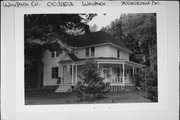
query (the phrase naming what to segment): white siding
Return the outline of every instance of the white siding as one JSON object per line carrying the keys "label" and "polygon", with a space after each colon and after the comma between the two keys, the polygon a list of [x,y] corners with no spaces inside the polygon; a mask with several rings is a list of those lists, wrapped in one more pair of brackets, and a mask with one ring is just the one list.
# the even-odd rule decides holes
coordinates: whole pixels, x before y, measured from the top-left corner
{"label": "white siding", "polygon": [[95,47],[95,57],[108,57],[108,46],[107,45],[105,46],[106,45],[102,46]]}
{"label": "white siding", "polygon": [[[65,53],[59,54],[61,55],[57,58],[52,58],[51,56],[51,52],[48,50],[47,49],[44,53],[44,57],[43,60],[44,64],[43,73],[43,85],[46,86],[50,86],[57,85],[57,79],[55,78],[51,78],[51,71],[52,67],[57,67],[59,68],[58,72],[58,76],[61,77],[61,73],[62,73],[60,68],[60,64],[58,62],[61,60],[68,60],[69,58]],[[95,56],[93,57],[113,57],[117,58],[117,49],[119,48],[109,45],[101,45],[103,46],[98,46],[94,47],[95,49]],[[76,49],[75,51],[75,55],[79,58],[85,58],[85,48],[79,48],[81,49]],[[123,59],[129,60],[129,54],[125,51],[121,49],[119,49],[120,53],[120,58]],[[82,69],[78,69],[78,74],[80,74],[81,70]]]}
{"label": "white siding", "polygon": [[108,47],[109,51],[109,57],[113,57],[117,58],[117,48],[114,47],[109,45]]}
{"label": "white siding", "polygon": [[120,59],[130,60],[129,59],[129,53],[119,48],[112,46],[109,45],[109,57],[113,57],[117,58],[117,52],[118,48],[120,52]]}
{"label": "white siding", "polygon": [[120,50],[120,58],[122,59],[129,60],[129,54],[123,50]]}
{"label": "white siding", "polygon": [[[51,71],[52,67],[59,67],[58,60],[59,62],[59,58],[51,58],[51,52],[48,50],[47,49],[44,53],[43,64],[44,62],[43,71],[43,86],[50,86],[57,85],[57,79],[53,78],[51,78]],[[60,69],[60,67],[58,70],[59,74],[60,72],[59,73]]]}
{"label": "white siding", "polygon": [[[93,57],[109,57],[108,53],[108,49],[109,50],[107,45],[101,45],[103,46],[98,46],[94,47],[95,49],[95,56]],[[75,50],[75,55],[79,58],[86,58],[85,53],[86,52],[85,49],[87,48],[80,48]]]}
{"label": "white siding", "polygon": [[85,48],[79,48],[81,49],[76,49],[75,51],[75,55],[79,58],[85,58]]}

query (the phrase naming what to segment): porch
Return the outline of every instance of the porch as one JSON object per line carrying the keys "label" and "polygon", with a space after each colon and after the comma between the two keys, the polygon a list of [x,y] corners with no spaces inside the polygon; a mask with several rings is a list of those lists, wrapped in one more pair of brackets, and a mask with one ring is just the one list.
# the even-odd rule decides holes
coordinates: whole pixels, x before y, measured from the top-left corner
{"label": "porch", "polygon": [[99,62],[98,65],[101,71],[101,77],[103,77],[105,82],[109,82],[113,87],[113,85],[120,86],[132,86],[133,84],[132,77],[134,73],[140,70],[141,70],[141,68],[136,66],[131,65],[123,62],[124,63],[115,64],[117,63],[103,63]]}
{"label": "porch", "polygon": [[[110,89],[114,91],[118,91],[123,89],[127,87],[133,87],[132,79],[132,75],[137,71],[141,70],[142,66],[135,64],[134,64],[131,62],[128,63],[124,61],[99,61],[101,60],[97,61],[98,69],[99,67],[101,77],[105,78],[104,79],[104,82],[106,82],[110,83]],[[61,88],[65,89],[64,85],[65,87],[66,85],[66,91],[70,90],[68,89],[71,89],[71,86],[75,86],[75,84],[79,81],[81,81],[81,78],[78,76],[82,76],[83,67],[84,63],[77,62],[75,63],[71,63],[61,64],[60,69],[60,73],[61,81],[59,85]]]}

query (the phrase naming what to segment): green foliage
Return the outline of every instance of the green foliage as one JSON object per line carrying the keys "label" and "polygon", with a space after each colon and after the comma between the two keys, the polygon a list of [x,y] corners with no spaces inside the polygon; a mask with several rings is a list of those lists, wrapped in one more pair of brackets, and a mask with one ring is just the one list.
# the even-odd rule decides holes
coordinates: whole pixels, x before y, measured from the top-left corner
{"label": "green foliage", "polygon": [[136,89],[141,88],[141,89],[145,89],[144,85],[145,87],[145,80],[144,71],[137,71],[139,72],[135,72],[132,76],[132,81]]}
{"label": "green foliage", "polygon": [[86,24],[97,14],[46,14],[28,14],[24,15],[24,31],[25,31],[24,35],[25,55],[25,74],[28,74],[30,70],[34,71],[36,77],[35,83],[37,80],[37,86],[40,86],[42,78],[41,79],[42,69],[42,64],[43,66],[42,60],[44,49],[48,49],[51,51],[56,51],[60,52],[64,50],[69,50],[68,48],[70,47],[65,44],[66,39],[70,36],[68,31],[75,31],[75,33],[80,33],[89,32],[89,26]]}
{"label": "green foliage", "polygon": [[142,63],[148,66],[150,66],[150,60],[149,58],[151,57],[153,49],[156,45],[157,44],[156,41],[157,40],[156,35],[156,14],[150,13],[140,13],[136,14],[122,14],[119,19],[117,19],[110,24],[109,26],[102,28],[102,30],[107,32],[112,35],[115,36],[116,39],[122,41],[130,50],[134,52],[135,53],[130,56],[130,60],[137,62]]}
{"label": "green foliage", "polygon": [[156,70],[156,67],[149,66],[151,67],[149,67],[144,69],[144,70],[136,72],[132,77],[134,86],[137,88],[141,88],[141,89],[146,91],[147,92],[147,96],[150,100],[151,98],[151,101],[156,102],[158,101],[158,95],[157,80],[157,71],[153,69],[155,68]]}
{"label": "green foliage", "polygon": [[100,76],[99,69],[97,67],[97,63],[92,59],[86,62],[84,66],[84,70],[81,77],[82,81],[78,82],[74,88],[74,92],[77,93],[77,97],[82,101],[93,101],[97,99],[103,98],[108,91],[109,91],[106,86],[110,85],[108,83],[104,83],[103,80],[105,80],[101,77]]}
{"label": "green foliage", "polygon": [[149,97],[152,101],[157,102],[158,100],[158,80],[157,71],[158,73],[157,68],[157,54],[153,54],[158,50],[156,50],[157,48],[155,47],[152,52],[152,54],[150,58],[150,64],[151,62],[150,68],[149,66],[146,70],[146,77],[147,85],[148,99]]}
{"label": "green foliage", "polygon": [[145,84],[147,84],[147,88],[148,98],[155,102],[159,101],[158,100],[158,89],[157,84],[158,86],[157,81],[157,71],[153,70],[155,68],[152,67],[150,67],[146,69],[146,79],[147,83]]}
{"label": "green foliage", "polygon": [[156,14],[154,13],[139,13],[137,14],[122,14],[119,19],[117,19],[110,24],[111,25],[104,27],[106,28],[102,28],[102,30],[107,32],[112,35],[118,40],[121,40],[130,50],[134,52],[134,54],[130,55],[130,60],[136,62],[141,63],[147,66],[147,68],[143,71],[134,74],[133,76],[134,80],[133,81],[136,87],[140,87],[143,88],[143,85],[144,86],[148,94],[148,98],[149,98],[153,101],[158,101],[157,82],[157,40],[156,35],[157,37],[156,24]]}

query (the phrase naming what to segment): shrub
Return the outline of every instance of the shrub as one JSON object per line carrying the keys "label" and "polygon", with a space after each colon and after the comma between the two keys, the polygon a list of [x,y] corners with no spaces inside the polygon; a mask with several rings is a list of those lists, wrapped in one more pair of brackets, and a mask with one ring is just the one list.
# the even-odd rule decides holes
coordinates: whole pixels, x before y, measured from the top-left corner
{"label": "shrub", "polygon": [[158,95],[157,80],[157,74],[156,69],[155,71],[152,67],[148,67],[141,71],[139,71],[133,74],[135,75],[132,76],[134,85],[137,89],[139,87],[144,90],[147,91],[147,99],[148,97],[151,101],[156,102],[158,101]]}
{"label": "shrub", "polygon": [[137,71],[139,72],[135,72],[132,76],[132,81],[136,89],[139,88],[140,88],[144,90],[145,89],[144,85],[145,87],[145,81],[144,77],[146,77],[144,75],[144,71]]}
{"label": "shrub", "polygon": [[151,68],[147,68],[146,71],[146,79],[147,83],[145,84],[147,84],[147,88],[148,98],[152,100],[153,102],[157,102],[158,100],[158,90],[157,85],[158,87],[157,80],[157,72],[150,67]]}
{"label": "shrub", "polygon": [[84,66],[84,70],[81,77],[82,81],[78,82],[74,88],[73,90],[76,94],[77,92],[77,97],[82,101],[93,101],[97,99],[99,99],[105,97],[106,93],[109,91],[106,86],[108,85],[108,83],[104,83],[103,81],[104,79],[100,76],[99,69],[97,67],[97,63],[92,59],[91,59],[87,61]]}

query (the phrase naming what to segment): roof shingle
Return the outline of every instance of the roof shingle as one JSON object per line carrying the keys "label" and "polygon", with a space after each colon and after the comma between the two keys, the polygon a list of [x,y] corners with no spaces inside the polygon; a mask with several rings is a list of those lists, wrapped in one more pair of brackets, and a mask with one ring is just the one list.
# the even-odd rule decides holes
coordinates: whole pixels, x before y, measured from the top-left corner
{"label": "roof shingle", "polygon": [[111,43],[118,46],[130,51],[122,42],[115,39],[114,37],[107,33],[103,31],[100,31],[96,32],[88,33],[86,34],[73,37],[70,37],[70,39],[67,39],[66,43],[71,46],[74,47],[82,47],[94,45],[105,43]]}

